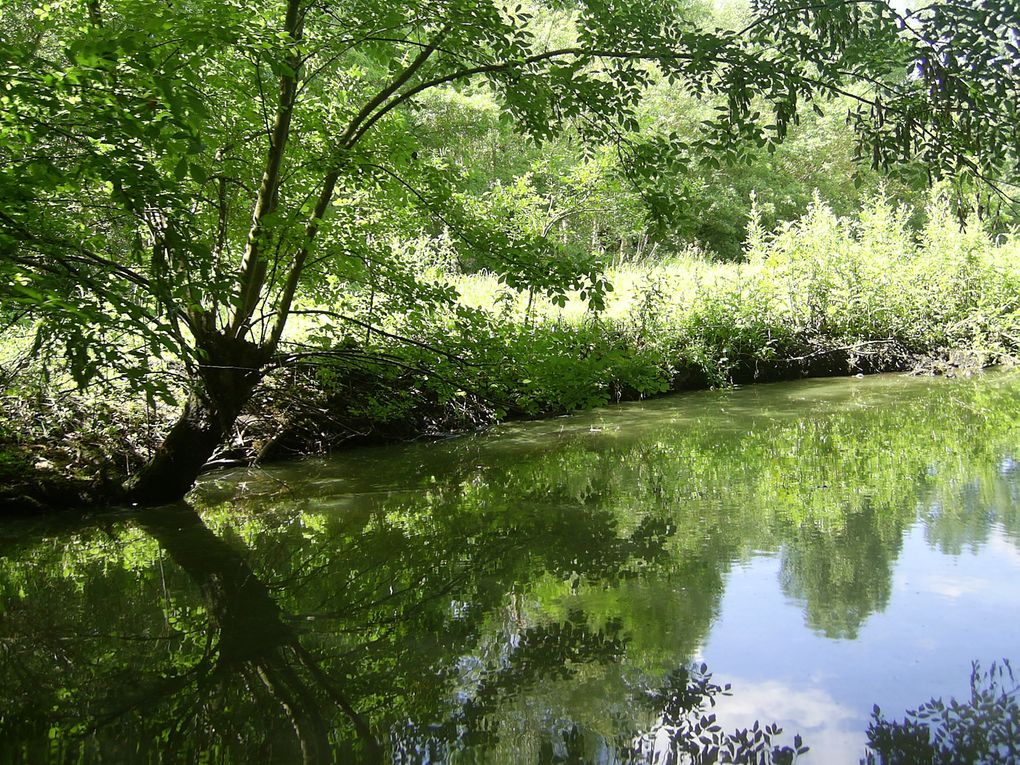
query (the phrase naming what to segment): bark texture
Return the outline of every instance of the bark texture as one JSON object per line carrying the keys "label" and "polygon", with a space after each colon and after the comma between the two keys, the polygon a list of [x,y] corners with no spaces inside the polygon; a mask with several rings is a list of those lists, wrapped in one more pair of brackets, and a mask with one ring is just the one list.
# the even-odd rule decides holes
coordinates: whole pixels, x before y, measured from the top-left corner
{"label": "bark texture", "polygon": [[195,388],[188,400],[181,415],[149,463],[130,480],[126,488],[128,501],[140,505],[153,505],[174,502],[184,497],[194,484],[203,467],[227,435],[261,379],[266,353],[260,346],[235,338],[217,334],[206,339],[204,344],[207,361],[200,366]]}

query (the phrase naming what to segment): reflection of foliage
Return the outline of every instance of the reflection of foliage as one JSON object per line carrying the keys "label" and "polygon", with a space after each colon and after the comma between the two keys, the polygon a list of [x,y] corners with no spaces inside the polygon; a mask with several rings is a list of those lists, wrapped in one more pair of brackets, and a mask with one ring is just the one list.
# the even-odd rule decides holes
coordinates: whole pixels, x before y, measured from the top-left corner
{"label": "reflection of foliage", "polygon": [[[51,609],[27,609],[21,601],[12,604],[2,636],[21,660],[13,666],[0,665],[8,711],[0,715],[0,740],[24,741],[23,755],[32,762],[65,762],[115,760],[162,761],[170,754],[197,761],[227,750],[226,761],[274,760],[319,763],[332,761],[331,730],[343,723],[354,733],[344,747],[367,761],[378,760],[379,748],[362,719],[346,700],[342,681],[326,673],[301,643],[264,584],[253,573],[236,546],[214,535],[190,508],[148,510],[138,525],[151,538],[133,541],[137,528],[117,536],[124,546],[159,544],[159,562],[154,570],[132,572],[126,567],[97,575],[86,567],[81,588],[44,578]],[[138,591],[150,593],[125,605],[119,596]],[[38,583],[30,578],[21,585],[26,598]],[[62,607],[84,599],[87,605],[71,609]],[[159,574],[160,589],[145,587]],[[0,746],[0,760],[10,753]]]}
{"label": "reflection of foliage", "polygon": [[804,526],[783,548],[781,582],[785,592],[805,605],[806,617],[810,627],[830,638],[853,639],[869,614],[885,607],[889,599],[892,584],[889,576],[875,576],[876,572],[890,572],[901,545],[901,534],[910,519],[900,518],[888,532],[871,508],[849,515],[843,526],[829,533],[822,533],[816,526]]}
{"label": "reflection of foliage", "polygon": [[997,462],[993,461],[973,465],[971,479],[959,487],[951,502],[934,501],[924,510],[927,539],[945,554],[959,555],[966,549],[975,550],[987,541],[992,529],[1000,526],[1020,547],[1020,473],[1016,459],[1008,454]]}
{"label": "reflection of foliage", "polygon": [[952,698],[947,704],[940,698],[928,701],[915,710],[908,711],[903,721],[886,720],[878,707],[874,707],[873,720],[868,730],[869,750],[863,762],[869,765],[969,765],[975,763],[986,765],[1006,765],[1020,761],[1020,690],[1008,659],[982,672],[977,661],[973,665],[970,682],[971,690],[970,699],[962,703]]}
{"label": "reflection of foliage", "polygon": [[420,729],[412,725],[391,732],[392,755],[395,762],[420,762],[435,759],[437,754],[454,752],[471,747],[493,745],[500,737],[497,713],[501,704],[539,684],[568,679],[582,667],[592,663],[607,663],[621,659],[625,649],[625,641],[618,636],[619,625],[611,622],[604,632],[592,632],[587,628],[585,615],[574,611],[565,622],[540,625],[525,631],[503,646],[495,658],[495,666],[476,667],[469,675],[479,676],[472,686],[458,690],[459,703],[448,720]]}
{"label": "reflection of foliage", "polygon": [[706,714],[707,708],[715,705],[715,695],[730,695],[730,685],[721,686],[714,684],[705,664],[689,668],[681,668],[670,675],[662,689],[651,694],[651,701],[662,709],[653,727],[635,738],[631,761],[661,763],[665,765],[684,763],[699,765],[719,762],[764,765],[790,763],[808,750],[798,735],[794,737],[794,747],[781,746],[772,742],[783,731],[776,724],[762,726],[757,720],[750,729],[738,730],[731,734],[725,734],[717,723],[713,714]]}
{"label": "reflection of foliage", "polygon": [[[338,688],[391,756],[430,753],[502,761],[565,758],[609,749],[633,760],[636,732],[679,723],[685,690],[701,681],[675,673],[705,641],[731,565],[754,549],[781,556],[783,589],[802,604],[808,625],[830,636],[853,635],[868,616],[885,606],[902,533],[922,512],[932,544],[983,544],[988,523],[1000,524],[1008,539],[1020,536],[1014,450],[1020,430],[1015,376],[980,381],[846,381],[760,388],[606,411],[583,418],[510,426],[503,433],[395,449],[353,451],[329,463],[311,461],[225,478],[197,493],[202,516],[114,516],[99,522],[50,520],[0,530],[0,761],[16,745],[45,762],[46,738],[72,743],[84,724],[109,721],[58,759],[116,749],[115,741],[150,741],[177,729],[159,753],[229,751],[229,757],[253,762],[268,750],[282,757],[298,747],[281,696],[308,692],[324,707],[322,726],[307,706],[308,731],[328,727],[330,751],[348,753],[360,744],[353,717],[339,708]],[[287,677],[269,689],[257,674],[261,664]],[[770,752],[762,727],[738,735]]]}

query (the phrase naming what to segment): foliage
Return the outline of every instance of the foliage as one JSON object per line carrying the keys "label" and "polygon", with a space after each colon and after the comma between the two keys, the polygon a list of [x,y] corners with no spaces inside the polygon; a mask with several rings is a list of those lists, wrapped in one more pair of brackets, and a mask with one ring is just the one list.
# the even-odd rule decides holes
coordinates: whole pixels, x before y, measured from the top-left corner
{"label": "foliage", "polygon": [[887,720],[876,705],[868,731],[868,753],[862,763],[869,765],[925,764],[944,765],[979,763],[990,765],[1015,762],[1020,754],[1020,744],[1017,733],[1020,728],[1020,691],[1008,659],[1004,659],[999,663],[994,662],[983,672],[976,661],[973,665],[970,681],[970,698],[963,701],[932,699],[913,710],[908,711],[903,721]]}
{"label": "foliage", "polygon": [[12,466],[23,465],[18,477],[31,484],[31,467],[46,473],[104,482],[137,469],[149,458],[161,439],[170,414],[165,406],[157,407],[155,401],[141,404],[131,396],[125,396],[123,390],[112,389],[103,397],[60,388],[44,378],[37,379],[38,369],[30,367],[21,374],[18,385],[9,387],[0,398],[0,449],[7,448],[20,455]]}
{"label": "foliage", "polygon": [[[756,3],[742,28],[717,27],[700,8],[678,0],[554,3],[513,6],[489,0],[323,5],[305,0],[174,5],[138,0],[81,3],[57,0],[36,8],[21,0],[5,5],[0,50],[0,196],[0,291],[5,321],[33,327],[36,355],[62,358],[79,387],[121,378],[130,388],[184,407],[176,427],[129,489],[134,500],[148,502],[182,495],[268,371],[295,359],[284,331],[298,313],[339,344],[352,326],[373,325],[379,312],[427,316],[452,310],[456,293],[410,267],[407,256],[422,235],[443,231],[458,260],[494,272],[507,287],[545,296],[562,307],[572,292],[598,310],[607,296],[595,211],[610,205],[630,219],[621,239],[637,238],[644,219],[671,220],[691,196],[670,189],[693,162],[714,169],[780,145],[806,106],[836,95],[852,99],[859,147],[878,167],[920,159],[935,175],[964,170],[977,179],[1006,173],[1017,163],[1013,4],[988,1],[966,12],[939,4],[903,17],[885,2],[804,6],[791,0]],[[564,176],[551,209],[528,175],[475,199],[458,193],[459,175],[419,137],[429,127],[429,97],[488,93],[504,119],[535,143],[570,134],[587,151],[586,162]],[[696,131],[642,130],[641,97],[658,83],[681,88],[710,105]],[[556,228],[564,218],[581,217],[592,232],[588,245]],[[615,203],[623,181],[638,188],[644,209]],[[607,147],[626,159],[610,172],[604,167]],[[585,401],[564,392],[564,406]]]}
{"label": "foliage", "polygon": [[[857,218],[840,218],[819,202],[803,218],[780,228],[774,235],[761,234],[748,246],[748,264],[717,265],[691,255],[658,265],[627,266],[608,272],[614,290],[602,315],[589,314],[577,300],[562,307],[525,295],[504,292],[486,275],[450,276],[470,306],[491,308],[466,323],[444,324],[445,341],[438,335],[431,341],[460,355],[468,363],[458,371],[454,361],[418,362],[459,380],[463,389],[527,413],[567,410],[627,397],[644,396],[686,385],[723,385],[767,375],[770,369],[815,363],[831,375],[857,368],[886,368],[924,357],[943,358],[954,349],[970,349],[989,362],[1020,352],[1020,274],[1016,267],[1016,240],[997,243],[975,218],[961,232],[944,196],[933,195],[923,236],[918,242],[909,225],[910,210],[893,208],[882,196],[871,200]],[[420,326],[409,332],[397,318],[390,326],[397,335],[428,337]]]}
{"label": "foliage", "polygon": [[28,461],[23,454],[4,449],[0,451],[0,481],[7,483],[23,478],[30,468]]}
{"label": "foliage", "polygon": [[653,694],[654,702],[662,705],[661,715],[653,729],[639,735],[635,749],[640,753],[639,762],[683,762],[695,765],[710,765],[716,763],[745,763],[749,765],[780,765],[794,762],[798,756],[809,751],[799,735],[794,736],[793,747],[774,744],[773,740],[783,732],[776,724],[761,725],[757,720],[750,729],[739,730],[727,735],[716,722],[715,715],[706,713],[715,703],[716,694],[731,695],[730,685],[721,686],[714,684],[705,664],[689,668],[685,667],[670,674],[664,688]]}
{"label": "foliage", "polygon": [[[739,259],[751,197],[756,196],[767,227],[803,215],[815,192],[840,215],[853,214],[864,199],[875,194],[881,185],[894,200],[919,207],[930,178],[922,162],[910,162],[877,169],[855,160],[861,149],[847,120],[871,93],[866,86],[851,87],[846,93],[817,99],[789,126],[783,143],[744,147],[739,162],[726,161],[694,141],[702,131],[702,123],[728,107],[724,94],[695,96],[683,83],[653,76],[635,113],[641,132],[617,136],[615,143],[590,154],[571,127],[538,145],[516,140],[512,130],[500,122],[498,104],[484,93],[458,94],[436,93],[422,105],[429,118],[424,126],[422,152],[438,154],[460,176],[467,195],[483,205],[491,195],[501,196],[523,184],[548,221],[556,220],[558,238],[582,245],[607,261],[668,255],[692,243],[728,260]],[[975,184],[956,176],[955,203],[963,216],[969,208],[1005,231],[1016,221],[1016,207],[988,192],[974,200]],[[703,27],[739,31],[753,23],[752,10],[739,3],[694,7],[691,20]],[[692,141],[685,162],[655,175],[644,171],[650,157],[672,134]],[[553,29],[542,33],[560,41],[568,20],[554,16],[549,21]]]}
{"label": "foliage", "polygon": [[905,222],[908,211],[893,208],[879,198],[863,211],[858,221],[837,218],[825,207],[817,204],[801,222],[787,227],[751,258],[763,263],[777,311],[786,312],[794,324],[851,341],[856,338],[901,338],[905,346],[921,351],[955,346],[993,349],[1013,347],[1017,337],[1016,272],[1010,263],[1015,242],[997,248],[979,220],[971,219],[963,233],[955,223],[944,200],[936,196],[928,211],[928,225],[921,244],[916,247]]}
{"label": "foliage", "polygon": [[[403,255],[412,271],[429,274],[437,288],[461,294],[458,303],[441,310],[408,310],[381,298],[374,305],[372,322],[329,328],[298,315],[287,337],[290,356],[269,377],[213,459],[217,464],[328,450],[348,441],[400,439],[470,430],[506,417],[548,415],[690,387],[723,386],[757,379],[921,366],[954,373],[952,354],[966,349],[980,365],[1020,355],[1020,280],[1016,240],[997,241],[975,220],[961,230],[945,197],[933,197],[920,240],[912,232],[909,212],[877,197],[855,218],[840,218],[819,202],[805,217],[769,234],[760,227],[749,244],[747,264],[718,264],[693,253],[661,264],[626,265],[605,274],[614,288],[602,313],[593,313],[574,295],[562,307],[533,293],[510,290],[488,273],[460,274],[447,258],[445,238],[423,239]],[[5,439],[81,476],[140,465],[170,426],[174,410],[153,400],[141,406],[127,387],[110,384],[100,398],[71,394],[59,378],[48,381],[35,367],[23,372],[4,400]],[[370,307],[356,303],[344,311],[353,318]]]}

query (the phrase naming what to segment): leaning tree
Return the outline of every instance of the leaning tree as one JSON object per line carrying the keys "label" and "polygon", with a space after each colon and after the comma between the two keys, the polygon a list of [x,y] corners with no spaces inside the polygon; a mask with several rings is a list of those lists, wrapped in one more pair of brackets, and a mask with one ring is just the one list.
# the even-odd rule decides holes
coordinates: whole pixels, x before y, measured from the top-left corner
{"label": "leaning tree", "polygon": [[[287,359],[287,322],[298,310],[335,320],[346,293],[370,276],[377,287],[410,310],[451,301],[450,290],[424,282],[390,258],[385,241],[409,221],[441,219],[463,246],[511,286],[542,290],[554,296],[578,288],[597,305],[606,286],[597,270],[565,259],[547,242],[508,237],[493,221],[475,220],[456,204],[451,173],[415,150],[424,97],[438,89],[488,89],[523,135],[539,141],[570,125],[585,143],[626,145],[639,128],[634,112],[646,85],[661,77],[720,104],[698,134],[641,141],[637,166],[650,177],[674,171],[696,153],[732,160],[747,146],[779,143],[801,110],[836,94],[849,98],[862,154],[878,165],[921,160],[936,174],[963,171],[992,183],[1018,164],[1019,13],[1015,0],[965,0],[906,9],[891,0],[766,0],[752,3],[749,23],[739,31],[707,27],[686,0],[534,0],[526,5],[496,0],[64,0],[5,0],[0,12],[0,312],[34,326],[39,354],[62,355],[78,384],[88,386],[116,374],[140,391],[167,390],[161,371],[171,358],[186,392],[181,415],[151,460],[126,486],[130,500],[149,504],[182,497],[269,370]],[[535,19],[554,12],[559,20],[555,45],[534,33]]]}

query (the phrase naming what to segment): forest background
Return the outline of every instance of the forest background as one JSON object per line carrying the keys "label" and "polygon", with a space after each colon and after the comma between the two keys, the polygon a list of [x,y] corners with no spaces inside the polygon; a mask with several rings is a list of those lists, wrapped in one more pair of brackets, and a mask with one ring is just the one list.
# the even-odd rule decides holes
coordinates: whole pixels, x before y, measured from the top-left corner
{"label": "forest background", "polygon": [[[435,88],[411,87],[428,57],[469,44],[444,25],[394,70],[390,39],[343,66],[348,83],[394,76],[384,100],[415,92],[413,117],[353,120],[352,141],[374,126],[382,134],[347,171],[360,178],[312,212],[309,241],[328,207],[344,211],[342,230],[331,229],[330,248],[343,250],[340,266],[281,272],[258,262],[257,249],[291,247],[278,187],[265,194],[275,136],[288,99],[298,102],[301,25],[294,2],[266,10],[263,27],[278,19],[286,31],[252,42],[261,98],[231,106],[270,135],[270,163],[257,194],[258,172],[246,181],[223,171],[231,147],[201,145],[194,132],[228,116],[207,114],[193,93],[160,79],[162,69],[127,71],[140,52],[98,3],[74,4],[81,18],[41,33],[64,4],[3,9],[11,66],[0,147],[9,160],[2,190],[11,203],[0,217],[2,260],[0,468],[12,506],[84,501],[138,475],[182,422],[197,417],[195,382],[216,367],[216,313],[230,287],[229,274],[192,263],[244,240],[243,287],[229,328],[263,332],[262,342],[223,352],[253,375],[229,385],[239,404],[208,430],[204,467],[324,451],[349,443],[456,433],[508,417],[548,415],[676,390],[814,375],[909,369],[941,372],[1010,361],[1020,350],[1020,246],[1010,182],[1016,159],[1016,129],[963,146],[927,145],[883,135],[881,89],[866,80],[810,94],[777,85],[719,84],[686,70],[682,79],[647,52],[609,76],[549,93],[518,78],[511,90],[462,84],[439,68]],[[695,2],[669,6],[689,30],[711,30],[723,40],[747,38],[769,13],[797,15],[784,34],[794,39],[800,24],[843,56],[858,43],[860,71],[889,52],[864,16],[842,18],[848,4],[831,4],[829,20],[792,7]],[[508,57],[526,50],[561,50],[577,43],[578,14],[593,13],[592,28],[608,34],[618,14],[546,2],[473,17],[489,4],[453,3]],[[167,207],[139,201],[130,169],[110,175],[110,155],[132,143],[117,92],[137,93],[143,79],[154,95],[136,108],[165,112],[151,169]],[[970,41],[992,61],[989,90],[1003,127],[1016,112],[1016,22],[1007,4],[988,13],[1003,50]],[[76,155],[73,175],[54,154],[76,106],[111,118],[104,135],[88,135],[90,165]],[[76,68],[36,73],[55,101],[18,99],[19,65],[65,43]],[[275,284],[287,323],[261,318],[243,292]],[[218,240],[201,250],[187,224],[166,220],[168,208],[188,220],[221,220]],[[253,223],[231,233],[225,211],[246,191],[258,198]],[[281,149],[276,173],[299,175],[318,160],[315,123],[294,167],[287,168]],[[165,472],[133,489],[136,499],[162,499]],[[207,86],[229,92],[227,65],[202,75]],[[102,109],[81,101],[78,89],[115,94]],[[90,249],[93,236],[120,243],[122,256]],[[54,212],[69,185],[90,190]],[[191,35],[209,34],[217,20],[196,18]],[[125,291],[105,287],[103,276],[124,277]],[[45,126],[27,139],[27,116]],[[137,141],[144,144],[151,126],[141,119]],[[194,477],[176,467],[184,491]],[[257,140],[247,161],[259,169]],[[44,163],[24,147],[50,152]],[[188,327],[175,325],[175,303]],[[203,42],[244,47],[235,39]],[[308,191],[299,213],[313,207]]]}

